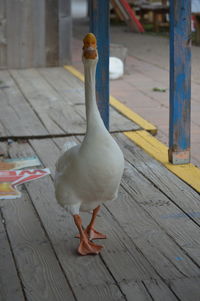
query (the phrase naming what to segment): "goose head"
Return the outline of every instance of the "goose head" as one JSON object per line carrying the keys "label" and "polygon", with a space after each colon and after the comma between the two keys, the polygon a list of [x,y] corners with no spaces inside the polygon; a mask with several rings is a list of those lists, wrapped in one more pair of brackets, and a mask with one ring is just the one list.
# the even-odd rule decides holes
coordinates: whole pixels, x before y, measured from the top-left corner
{"label": "goose head", "polygon": [[97,45],[97,41],[95,35],[91,33],[88,33],[83,40],[83,53],[82,57],[83,63],[91,62],[97,63],[98,59]]}

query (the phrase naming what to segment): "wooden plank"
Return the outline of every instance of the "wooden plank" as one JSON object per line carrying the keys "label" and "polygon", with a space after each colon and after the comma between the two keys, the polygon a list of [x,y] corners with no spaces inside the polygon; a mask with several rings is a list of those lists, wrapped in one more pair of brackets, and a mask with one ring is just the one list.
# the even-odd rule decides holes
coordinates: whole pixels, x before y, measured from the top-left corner
{"label": "wooden plank", "polygon": [[[124,293],[125,293],[128,300],[133,300],[133,296],[134,296],[134,300],[141,301],[146,301],[150,300],[159,301],[161,300],[166,301],[173,301],[178,300],[175,296],[162,281],[152,279],[150,280],[146,280],[142,281],[142,283],[137,282],[133,282],[123,283],[123,287]],[[142,288],[142,286],[146,288],[146,295],[145,292]],[[141,291],[143,291],[143,294],[141,294]]]}
{"label": "wooden plank", "polygon": [[6,29],[6,4],[5,0],[1,0],[0,3],[0,68],[6,68],[7,62],[7,53],[6,55],[7,47]]}
{"label": "wooden plank", "polygon": [[[124,117],[125,117],[129,120],[133,121],[133,123],[138,125],[138,130],[140,126],[142,128],[143,128],[150,132],[154,135],[158,132],[157,131],[156,127],[151,124],[145,120],[137,114],[131,110],[126,106],[123,104],[118,100],[112,96],[110,96],[110,103],[113,108],[117,110],[117,112],[121,115],[121,119],[118,120],[118,124],[121,130],[123,129],[120,125],[119,123],[120,121],[124,123]],[[65,66],[63,67],[76,77],[82,81],[84,81],[84,77],[82,73],[81,73],[72,66]],[[113,125],[113,115],[112,117],[113,112],[112,108],[110,108],[111,120],[110,130],[111,132],[115,130],[115,128]],[[130,123],[129,129],[131,129],[131,125]]]}
{"label": "wooden plank", "polygon": [[[73,107],[64,101],[59,93],[53,88],[49,84],[40,74],[36,69],[27,69],[25,70],[11,70],[10,72],[34,110],[34,111],[39,117],[42,121],[47,130],[50,135],[57,135],[71,133],[83,133],[82,124],[82,119],[79,115],[74,112]],[[51,69],[48,69],[49,73]]]}
{"label": "wooden plank", "polygon": [[[130,121],[121,115],[114,109],[111,106],[110,109],[110,128],[109,132],[111,133],[118,132],[124,132],[126,128],[129,131],[136,131],[140,129],[140,127],[136,124]],[[82,104],[79,104],[75,106],[75,107],[76,112],[83,118],[85,118],[85,104],[81,105]],[[84,129],[86,126],[86,122],[84,122]]]}
{"label": "wooden plank", "polygon": [[170,3],[170,115],[169,138],[169,161],[174,164],[182,164],[190,162],[190,127],[191,85],[191,0],[187,1],[175,1],[171,0]]}
{"label": "wooden plank", "polygon": [[84,92],[84,87],[82,83],[76,78],[68,72],[66,72],[64,68],[52,68],[51,69],[45,68],[41,68],[37,70],[40,74],[56,92],[60,94],[64,102],[68,103],[69,105],[73,106],[81,104],[84,104],[85,95]]}
{"label": "wooden plank", "polygon": [[[199,270],[188,257],[180,264],[176,257],[184,258],[186,253],[178,247],[162,228],[157,225],[153,220],[127,193],[122,187],[117,201],[110,203],[106,203],[106,206],[114,217],[118,222],[123,230],[134,243],[141,252],[148,260],[156,270],[159,275],[164,279],[168,280],[171,279],[180,278],[184,275],[188,277],[191,276],[195,276],[199,275]],[[66,141],[64,138],[54,139],[54,140],[61,149]],[[133,250],[135,248],[128,243],[129,250]],[[130,170],[131,166],[127,164],[126,169]],[[141,160],[138,159],[138,165],[141,165]],[[131,174],[133,183],[134,181],[133,172]],[[136,188],[134,187],[137,191],[137,185]],[[120,134],[119,136],[124,136]],[[121,142],[120,145],[122,147]],[[134,255],[135,251],[133,251]]]}
{"label": "wooden plank", "polygon": [[153,125],[134,112],[125,105],[115,98],[116,97],[110,96],[110,104],[123,115],[134,122],[135,123],[140,127],[151,133],[153,135],[155,135],[157,132],[157,128]]}
{"label": "wooden plank", "polygon": [[[150,184],[146,187],[147,181],[130,166],[125,172],[125,181],[128,185],[124,188],[130,193],[120,190],[120,195],[117,201],[111,204],[107,205],[109,212],[102,210],[101,215],[97,221],[97,227],[101,230],[108,231],[109,235],[109,239],[105,243],[105,248],[101,255],[107,267],[120,287],[121,291],[126,295],[127,300],[131,300],[131,293],[137,293],[144,301],[146,296],[153,296],[154,300],[176,300],[175,295],[168,285],[172,285],[176,279],[185,279],[185,277],[195,277],[199,276],[199,269],[195,262],[197,255],[193,255],[188,249],[194,248],[197,243],[195,239],[197,233],[191,237],[193,244],[186,245],[184,240],[188,238],[188,230],[191,226],[187,219],[180,223],[175,222],[177,230],[167,223],[160,222],[160,215],[162,218],[163,211],[170,210],[173,204],[168,205],[169,200]],[[76,243],[72,238],[75,230],[73,225],[69,226],[70,235],[62,232],[58,239],[57,234],[61,230],[55,231],[55,225],[52,225],[52,219],[51,212],[64,222],[68,215],[61,216],[57,213],[58,207],[53,208],[51,203],[53,192],[50,182],[41,183],[41,188],[38,188],[36,181],[34,187],[30,187],[34,182],[26,184],[30,195],[34,195],[34,203],[42,219],[47,230],[52,241],[56,240],[56,243],[66,237],[68,244],[64,245],[63,254],[68,251],[70,245],[72,253]],[[55,162],[54,154],[58,154],[50,139],[46,145],[46,140],[31,140],[31,143],[44,164],[54,170]],[[135,192],[128,190],[130,181],[133,183]],[[180,232],[180,227],[183,228],[186,238],[181,234],[176,235],[176,231]],[[15,146],[15,151],[21,153],[21,148]],[[50,153],[49,158],[45,150],[45,144]],[[60,148],[63,144],[64,138],[60,139]],[[84,286],[86,285],[80,277],[80,283]],[[70,216],[67,225],[72,222]],[[71,255],[68,253],[69,260],[72,260]],[[67,263],[69,270],[71,263]],[[23,146],[24,153],[27,147]],[[199,254],[195,248],[194,253]],[[160,280],[158,274],[165,282]],[[88,291],[84,295],[86,299]],[[180,243],[183,238],[184,243]],[[47,207],[42,209],[43,205]],[[60,246],[56,252],[59,252]],[[45,202],[41,202],[42,198]]]}
{"label": "wooden plank", "polygon": [[[140,252],[136,249],[134,244],[130,240],[121,230],[117,223],[113,220],[110,214],[108,214],[107,210],[103,209],[101,215],[97,221],[96,226],[100,229],[109,234],[109,239],[105,243],[105,248],[101,255],[104,261],[114,277],[119,284],[122,291],[126,294],[127,300],[132,300],[132,296],[137,292],[137,296],[140,296],[142,298],[146,297],[146,300],[150,300],[150,297],[145,287],[141,282],[139,283],[142,279],[150,279],[154,278],[157,279],[157,275],[147,261]],[[44,155],[45,141],[32,140],[31,143],[36,150],[37,148],[37,153],[42,161],[48,166],[50,166],[54,174],[55,163],[52,159],[53,155],[55,151],[53,146],[47,145],[47,148],[51,149],[50,157]],[[176,300],[171,292],[163,282],[162,283],[164,288],[163,292],[166,296],[170,296],[172,298],[169,300]],[[55,141],[59,142],[61,149],[65,138],[56,138]],[[49,144],[52,140],[47,140]],[[129,293],[129,297],[127,297],[128,291]],[[83,216],[83,220],[86,221],[86,220]],[[132,285],[129,284],[131,280]],[[87,219],[88,222],[88,216]]]}
{"label": "wooden plank", "polygon": [[[155,297],[154,301],[168,296],[168,300],[176,300],[174,295],[163,279],[161,280],[160,276],[152,263],[149,260],[149,254],[144,254],[143,250],[139,248],[137,243],[135,243],[135,239],[131,239],[130,237],[120,224],[114,218],[112,210],[109,212],[102,207],[102,220],[97,220],[96,226],[104,232],[108,234],[108,239],[105,244],[105,249],[101,256],[102,256],[104,261],[118,282],[122,291],[126,296],[127,299],[131,301],[133,296],[136,293],[141,299],[145,297],[148,298],[145,300],[152,299],[149,297]],[[151,280],[155,284],[160,283],[160,285],[155,286],[155,291],[151,294],[148,289],[148,285],[150,288]],[[156,295],[156,289],[159,290],[159,299]],[[117,207],[116,202],[113,206]],[[124,222],[128,223],[127,218]],[[146,279],[146,285],[143,283]],[[125,196],[122,200],[126,200]],[[122,192],[126,195],[125,191]]]}
{"label": "wooden plank", "polygon": [[[6,143],[0,142],[0,159],[4,158],[3,157],[7,158],[8,156],[8,143]],[[0,131],[1,133],[1,129]]]}
{"label": "wooden plank", "polygon": [[1,270],[0,277],[0,300],[2,301],[6,300],[7,301],[14,301],[12,300],[21,301],[25,301],[24,297],[23,292],[18,275],[12,254],[4,227],[5,220],[1,217],[0,222],[0,246],[1,244],[0,253],[0,272]]}
{"label": "wooden plank", "polygon": [[124,133],[129,139],[135,143],[140,147],[152,157],[159,161],[168,169],[182,180],[184,181],[194,189],[198,192],[200,192],[200,184],[199,180],[200,174],[200,169],[192,164],[173,165],[172,163],[169,163],[168,158],[168,150],[166,146],[161,142],[151,135],[145,131],[141,130],[142,131],[130,132],[124,132]]}
{"label": "wooden plank", "polygon": [[75,300],[64,275],[57,260],[39,219],[31,204],[28,194],[23,190],[21,199],[3,201],[2,210],[6,225],[12,249],[24,289],[27,300],[66,300]]}
{"label": "wooden plank", "polygon": [[[148,291],[151,296],[152,296],[153,300],[157,301],[161,300],[165,301],[174,300],[178,300],[176,295],[174,294],[169,285],[167,286],[161,281],[159,281],[152,279],[150,280],[144,280],[144,284]],[[170,287],[170,290],[167,288]]]}
{"label": "wooden plank", "polygon": [[90,32],[94,33],[97,39],[98,54],[99,58],[96,74],[96,94],[98,107],[102,118],[107,129],[109,129],[109,1],[94,0],[89,2],[90,16]]}
{"label": "wooden plank", "polygon": [[33,136],[34,134],[41,135],[46,135],[47,131],[38,117],[33,111],[31,107],[22,94],[15,83],[12,78],[7,71],[0,71],[0,81],[1,79],[0,92],[1,103],[0,118],[1,119],[0,126],[0,137],[5,137],[9,136],[12,137],[16,137]]}
{"label": "wooden plank", "polygon": [[45,66],[44,47],[44,13],[45,7],[44,0],[28,1],[24,2],[20,2],[17,0],[7,0],[6,5],[7,27],[7,64],[8,68],[26,68],[34,66]]}
{"label": "wooden plank", "polygon": [[130,130],[128,131],[136,131],[140,129],[141,129],[139,125],[133,122],[132,122],[124,116],[122,115],[116,110],[110,106],[110,131],[111,133],[116,132],[124,132],[124,129],[127,128]]}
{"label": "wooden plank", "polygon": [[[183,210],[182,216],[186,215],[194,219],[196,223],[200,225],[198,215],[200,211],[200,196],[197,192],[168,170],[156,160],[155,160],[137,146],[131,141],[126,138],[125,136],[120,134],[120,135],[115,136],[119,142],[122,148],[127,160],[140,172],[145,174],[148,179],[153,183],[179,207]],[[156,152],[162,152],[158,145],[156,145]],[[172,216],[168,218],[178,218],[178,215]],[[153,143],[148,145],[150,149]],[[165,157],[167,160],[167,151]],[[187,169],[184,173],[188,173]],[[183,165],[183,170],[185,170]],[[147,170],[149,172],[144,172]],[[198,183],[198,175],[197,178]]]}
{"label": "wooden plank", "polygon": [[[135,294],[143,300],[148,300],[148,296],[153,296],[154,300],[177,300],[172,290],[167,285],[168,281],[173,282],[173,279],[197,276],[199,275],[199,269],[170,236],[166,234],[160,226],[145,212],[146,210],[130,197],[125,191],[121,191],[117,202],[110,204],[111,207],[109,215],[107,210],[102,210],[101,215],[97,221],[97,228],[109,232],[109,238],[105,243],[105,248],[101,255],[106,265],[128,300]],[[71,279],[73,273],[69,273],[71,261],[76,272],[76,263],[75,259],[71,257],[76,244],[72,238],[75,233],[75,230],[72,219],[62,211],[59,213],[61,208],[52,203],[53,188],[51,182],[47,182],[48,178],[44,178],[45,182],[41,184],[41,188],[33,182],[26,185],[30,195],[34,197],[34,203],[38,212],[42,219],[51,239],[59,258],[61,258],[67,251],[69,262],[65,262],[68,268],[67,276]],[[59,154],[49,138],[46,145],[46,138],[44,141],[32,140],[30,141],[41,160],[47,166],[54,170],[55,162],[54,154]],[[137,192],[137,202],[139,190],[137,181],[138,175],[134,176],[131,173],[131,178],[136,184],[135,188]],[[77,293],[78,300],[80,292],[72,279],[71,285]],[[21,149],[15,146],[11,152],[15,157],[17,152],[21,153]],[[53,225],[55,213],[59,221],[59,230],[55,228],[57,222]],[[81,275],[78,281],[85,289],[86,284]],[[67,226],[63,225],[68,217],[67,225],[69,233],[62,232]],[[58,242],[62,241],[65,237],[67,244],[57,246]],[[60,148],[63,144],[64,138],[55,139],[60,141]],[[98,274],[102,263],[98,261]],[[84,292],[84,298],[87,298],[89,291]],[[45,151],[45,144],[49,152],[49,157]],[[166,283],[160,280],[158,275],[165,279]],[[23,146],[23,151],[28,150],[30,156],[27,146]],[[151,189],[149,187],[148,194],[152,195]],[[81,264],[79,260],[79,274]],[[110,300],[115,297],[109,295]],[[146,189],[140,185],[142,189]]]}
{"label": "wooden plank", "polygon": [[[132,240],[136,246],[158,273],[158,275],[168,283],[168,280],[172,279],[195,276],[199,276],[199,269],[185,253],[171,238],[162,227],[159,226],[152,218],[145,209],[138,205],[134,196],[127,194],[127,189],[121,188],[118,199],[115,203],[107,203],[106,206],[128,236],[130,240]],[[139,194],[139,189],[135,184],[134,188],[137,194]],[[134,182],[135,181],[135,177],[133,173],[130,174]],[[185,259],[181,262],[176,259],[179,257]],[[149,194],[151,194],[151,189],[149,186]],[[145,197],[143,197],[143,201],[145,204]]]}
{"label": "wooden plank", "polygon": [[[54,68],[50,69],[42,68],[38,71],[52,87],[54,89],[60,94],[63,100],[68,103],[72,106],[74,111],[79,114],[82,119],[81,125],[83,130],[81,131],[85,133],[85,100],[83,83],[76,78],[64,69],[62,68]],[[110,111],[110,131],[124,131],[124,129],[131,130],[136,130],[141,128],[111,108]]]}
{"label": "wooden plank", "polygon": [[[199,227],[189,216],[185,215],[181,209],[177,206],[167,197],[154,187],[149,181],[144,179],[139,172],[133,168],[124,172],[124,177],[122,183],[123,186],[137,202],[161,227],[165,229],[166,233],[171,236],[178,246],[198,265],[200,263],[198,255],[197,256],[199,245],[198,239],[200,236],[200,231]],[[181,215],[182,218],[174,219],[170,219],[166,218],[166,217],[175,215]],[[185,257],[182,258],[185,260]]]}
{"label": "wooden plank", "polygon": [[[57,203],[54,196],[54,187],[52,181],[48,176],[41,181],[30,182],[26,187],[34,203],[34,205],[38,213],[47,232],[65,274],[68,279],[78,301],[79,300],[87,300],[90,295],[91,300],[96,299],[109,301],[112,300],[124,300],[124,299],[118,287],[107,269],[102,262],[99,256],[93,256],[81,257],[75,252],[78,244],[78,240],[74,238],[77,231],[72,218]],[[52,144],[51,139],[43,141],[43,143],[47,142],[46,149],[49,148],[48,155],[44,156],[44,144],[37,153],[41,160],[43,158],[43,163],[53,169],[54,169],[56,159],[55,148],[51,148]],[[15,143],[10,150],[12,156],[17,157],[21,152],[22,148]],[[33,151],[26,143],[23,147],[23,155],[26,151],[28,156]],[[39,149],[40,140],[31,141],[33,147]]]}
{"label": "wooden plank", "polygon": [[192,278],[190,279],[186,279],[182,280],[178,279],[172,284],[172,288],[173,290],[179,298],[179,300],[184,301],[192,300],[193,301],[199,301],[200,297],[200,291],[199,287],[200,283],[200,279],[198,278]]}
{"label": "wooden plank", "polygon": [[[157,277],[158,272],[166,279],[183,276],[179,271],[179,267],[172,264],[169,254],[169,249],[177,251],[177,247],[171,242],[166,243],[167,239],[165,233],[160,229],[156,230],[157,225],[155,223],[152,227],[152,233],[160,233],[157,238],[163,237],[163,241],[159,244],[164,246],[159,255],[158,246],[149,245],[149,240],[147,240],[146,244],[141,245],[135,244],[135,232],[137,231],[137,236],[143,237],[147,239],[151,232],[150,225],[154,221],[150,221],[146,224],[148,235],[144,235],[144,225],[140,225],[138,229],[137,229],[137,225],[147,218],[142,212],[138,212],[139,221],[136,217],[135,208],[131,212],[131,208],[127,206],[128,198],[129,198],[126,193],[122,188],[118,200],[112,203],[110,213],[106,210],[102,208],[101,215],[97,222],[97,227],[110,235],[105,244],[105,248],[101,255],[109,268],[125,294],[130,296],[137,292],[137,295],[143,297],[149,295],[142,283],[138,282],[144,279],[159,279],[153,283],[147,281],[148,285],[153,289],[154,286],[154,294],[156,297],[156,286],[160,292],[160,296],[167,297],[171,300],[176,300],[173,294],[164,282]],[[31,143],[37,151],[37,153],[42,161],[54,171],[55,167],[55,162],[52,162],[52,156],[55,152],[54,148],[47,145],[47,148],[52,149],[52,154],[50,154],[50,158],[44,155],[44,149],[45,141],[32,140]],[[57,138],[53,140],[61,149],[66,140],[65,138]],[[119,223],[114,222],[117,217],[114,212],[117,212],[122,218]],[[192,264],[191,270],[199,270]],[[185,272],[186,274],[188,262],[185,265]],[[156,273],[151,269],[156,267],[157,272]],[[133,214],[134,211],[134,221],[130,218]],[[130,232],[126,232],[127,227],[130,227]],[[149,264],[149,257],[152,261],[151,266]],[[144,250],[146,250],[146,259],[144,256]],[[161,268],[157,268],[158,264],[160,264]],[[125,221],[126,226],[122,227]],[[165,259],[167,258],[166,253],[168,256],[169,260]],[[158,261],[159,258],[159,262],[155,263],[156,259]],[[155,300],[160,300],[159,298],[155,298]],[[81,136],[79,140],[83,140]],[[139,235],[139,231],[141,231],[141,235]],[[130,240],[131,235],[132,235],[132,239]],[[112,218],[113,214],[115,218]]]}

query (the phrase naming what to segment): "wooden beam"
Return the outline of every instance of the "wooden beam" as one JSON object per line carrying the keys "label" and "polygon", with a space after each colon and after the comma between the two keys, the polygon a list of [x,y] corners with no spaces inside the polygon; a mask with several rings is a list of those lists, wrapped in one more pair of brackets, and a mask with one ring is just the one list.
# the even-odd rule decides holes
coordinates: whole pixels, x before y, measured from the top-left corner
{"label": "wooden beam", "polygon": [[98,48],[99,60],[97,68],[96,81],[96,89],[97,101],[100,113],[106,127],[109,128],[109,1],[95,0],[90,0],[89,4],[90,16],[90,32],[92,32],[96,35]]}
{"label": "wooden beam", "polygon": [[58,16],[58,1],[56,0],[46,0],[45,3],[45,46],[46,54],[45,52],[46,60],[46,66],[50,67],[57,66],[58,66],[59,58],[59,39],[58,34],[59,36]]}
{"label": "wooden beam", "polygon": [[71,62],[72,46],[72,27],[71,6],[71,0],[59,0],[59,8],[58,12],[59,16],[58,15],[59,23],[59,65],[62,66],[65,64],[69,64]]}
{"label": "wooden beam", "polygon": [[170,3],[170,116],[169,139],[169,161],[174,164],[182,164],[190,162],[190,118],[191,86],[191,0],[171,0]]}

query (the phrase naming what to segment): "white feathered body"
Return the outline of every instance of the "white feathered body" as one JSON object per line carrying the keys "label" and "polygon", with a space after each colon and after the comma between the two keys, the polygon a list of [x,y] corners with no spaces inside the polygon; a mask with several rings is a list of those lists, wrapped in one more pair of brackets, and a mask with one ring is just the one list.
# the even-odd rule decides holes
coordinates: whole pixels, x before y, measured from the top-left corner
{"label": "white feathered body", "polygon": [[56,197],[61,206],[65,207],[67,209],[74,205],[80,205],[80,211],[89,211],[95,208],[102,203],[110,200],[114,200],[117,196],[118,191],[124,167],[124,160],[122,152],[115,141],[108,132],[100,130],[87,135],[81,145],[74,146],[63,154],[58,161],[55,185]]}

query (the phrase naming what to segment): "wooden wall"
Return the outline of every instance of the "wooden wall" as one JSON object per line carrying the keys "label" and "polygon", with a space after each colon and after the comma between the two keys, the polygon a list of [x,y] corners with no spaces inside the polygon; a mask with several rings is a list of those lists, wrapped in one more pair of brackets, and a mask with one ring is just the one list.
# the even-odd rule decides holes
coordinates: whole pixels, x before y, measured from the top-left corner
{"label": "wooden wall", "polygon": [[71,0],[0,0],[0,68],[27,68],[32,67],[55,66],[62,65],[70,62],[71,58],[71,38],[72,34],[71,5]]}

